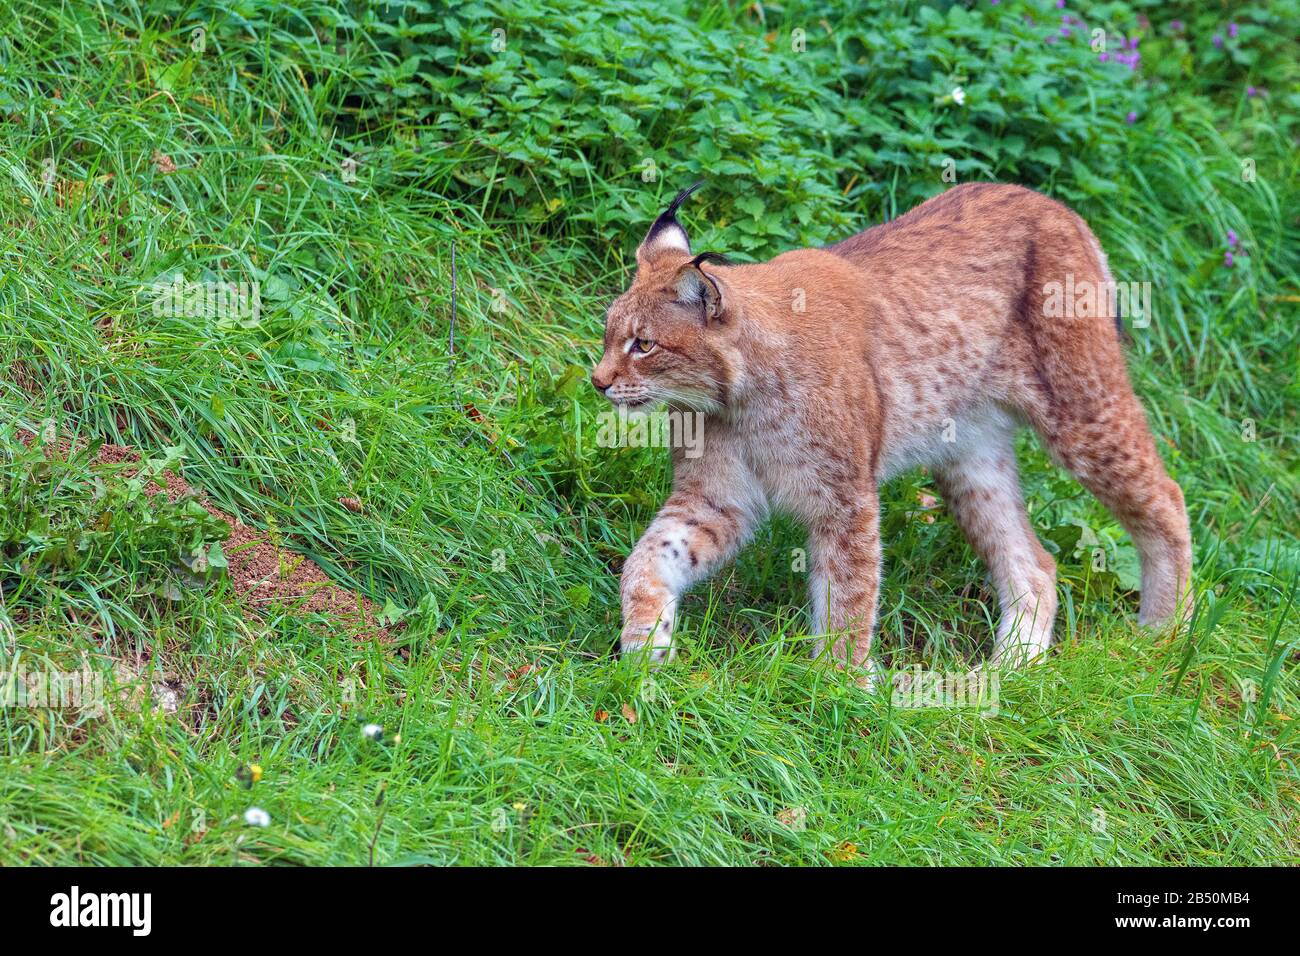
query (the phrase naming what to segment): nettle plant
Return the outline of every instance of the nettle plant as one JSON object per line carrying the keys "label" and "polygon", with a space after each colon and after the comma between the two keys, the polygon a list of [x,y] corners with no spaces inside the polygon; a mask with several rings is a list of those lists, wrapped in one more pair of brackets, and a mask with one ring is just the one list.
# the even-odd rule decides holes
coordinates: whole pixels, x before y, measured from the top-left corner
{"label": "nettle plant", "polygon": [[728,12],[675,3],[483,0],[433,16],[437,29],[422,21],[423,3],[370,10],[364,23],[386,56],[357,72],[358,129],[396,108],[419,120],[425,141],[460,157],[454,180],[529,218],[542,230],[568,228],[599,240],[626,244],[677,187],[698,177],[710,179],[712,210],[701,241],[724,233],[730,251],[759,254],[829,240],[869,217],[886,219],[956,180],[998,178],[1057,188],[1071,198],[1104,195],[1118,171],[1115,147],[1130,115],[1144,106],[1140,77],[1125,65],[1098,58],[1096,29],[1118,44],[1114,23],[1073,16],[1062,33],[1062,14],[1048,2],[939,8],[919,3],[824,3]]}
{"label": "nettle plant", "polygon": [[[1144,72],[1103,54],[1136,35],[1137,18],[1125,4],[1085,4],[1058,9],[1052,1],[959,4],[846,0],[704,9],[681,0],[652,5],[625,0],[483,0],[453,5],[417,0],[370,4],[314,3],[309,21],[281,0],[246,0],[237,17],[228,11],[195,13],[174,0],[158,0],[150,9],[171,19],[179,61],[157,64],[161,75],[183,61],[197,77],[214,68],[260,73],[261,36],[291,50],[312,95],[305,121],[335,131],[341,153],[365,155],[365,168],[384,168],[391,151],[415,148],[448,164],[429,188],[453,198],[471,200],[489,221],[522,222],[539,238],[564,236],[620,258],[673,192],[699,177],[710,180],[710,220],[695,225],[701,242],[753,256],[829,241],[867,222],[891,217],[956,181],[996,178],[1052,190],[1074,201],[1107,194],[1119,176],[1126,119],[1145,110]],[[203,24],[205,53],[189,48],[189,30]]]}
{"label": "nettle plant", "polygon": [[834,35],[844,62],[842,87],[850,129],[843,135],[843,148],[869,181],[859,187],[863,194],[890,195],[891,205],[880,202],[885,216],[899,213],[934,193],[937,181],[1002,180],[1039,188],[1078,202],[1114,192],[1116,179],[1123,176],[1125,126],[1144,109],[1146,96],[1139,72],[1121,57],[1128,40],[1124,21],[1134,22],[1119,4],[1100,5],[1095,14],[1085,14],[1045,2],[1009,3],[973,7],[902,4],[876,17],[856,17],[850,3],[832,3],[843,11]]}
{"label": "nettle plant", "polygon": [[1295,30],[1300,21],[1300,0],[1273,0],[1267,3],[1237,3],[1225,5],[1157,0],[1137,0],[1131,5],[1148,18],[1149,27],[1141,44],[1150,77],[1170,87],[1192,82],[1201,90],[1231,102],[1246,99],[1262,103],[1275,99],[1274,115],[1283,127],[1294,127],[1300,108],[1300,62],[1295,53]]}
{"label": "nettle plant", "polygon": [[539,224],[567,224],[585,234],[622,243],[631,224],[652,220],[661,195],[679,181],[702,171],[722,184],[715,228],[726,229],[733,248],[758,250],[777,239],[783,244],[821,241],[847,224],[842,198],[826,171],[837,167],[831,139],[822,132],[835,118],[829,50],[808,51],[792,36],[762,33],[759,24],[727,23],[718,12],[697,23],[686,4],[650,5],[618,1],[596,4],[545,2],[469,4],[442,19],[456,45],[434,46],[421,60],[431,68],[430,89],[439,107],[433,121],[439,138],[464,145],[466,160],[456,178],[473,189],[499,177],[503,203],[523,207]]}

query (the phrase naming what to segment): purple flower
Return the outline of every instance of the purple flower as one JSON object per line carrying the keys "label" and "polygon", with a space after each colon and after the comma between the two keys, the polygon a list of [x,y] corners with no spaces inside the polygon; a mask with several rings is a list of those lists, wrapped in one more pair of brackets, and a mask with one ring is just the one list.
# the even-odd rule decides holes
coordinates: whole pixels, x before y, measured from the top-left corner
{"label": "purple flower", "polygon": [[1229,37],[1234,38],[1238,37],[1238,25],[1234,22],[1228,24],[1228,33]]}
{"label": "purple flower", "polygon": [[1222,49],[1224,44],[1224,38],[1219,34],[1215,34],[1212,39],[1212,43],[1216,49]]}
{"label": "purple flower", "polygon": [[1139,39],[1137,37],[1129,38],[1128,45],[1130,49],[1137,49],[1139,43]]}
{"label": "purple flower", "polygon": [[1110,55],[1106,52],[1100,52],[1098,56],[1099,62],[1104,63],[1108,62]]}
{"label": "purple flower", "polygon": [[1225,266],[1231,268],[1234,264],[1234,257],[1232,251],[1229,250],[1224,253],[1224,262]]}
{"label": "purple flower", "polygon": [[1228,228],[1227,233],[1228,244],[1230,248],[1235,248],[1238,243],[1238,237],[1234,230]]}
{"label": "purple flower", "polygon": [[1064,9],[1065,5],[1065,0],[1056,0],[1056,5],[1055,3],[1057,9]]}
{"label": "purple flower", "polygon": [[1126,123],[1131,124],[1135,123],[1139,115],[1134,111],[1129,111],[1125,117]]}
{"label": "purple flower", "polygon": [[991,0],[991,5],[996,6],[999,4],[1000,0]]}
{"label": "purple flower", "polygon": [[1045,38],[1045,42],[1049,44],[1053,44],[1057,42],[1057,36],[1053,35],[1049,35]]}
{"label": "purple flower", "polygon": [[1180,33],[1184,31],[1184,23],[1180,20],[1176,19],[1171,21],[1169,25],[1171,32]]}
{"label": "purple flower", "polygon": [[1060,27],[1060,35],[1067,37],[1071,35],[1071,30],[1069,26],[1064,26],[1064,25]]}
{"label": "purple flower", "polygon": [[1262,90],[1252,85],[1248,85],[1246,89],[1246,94],[1248,98],[1252,98],[1262,93]]}

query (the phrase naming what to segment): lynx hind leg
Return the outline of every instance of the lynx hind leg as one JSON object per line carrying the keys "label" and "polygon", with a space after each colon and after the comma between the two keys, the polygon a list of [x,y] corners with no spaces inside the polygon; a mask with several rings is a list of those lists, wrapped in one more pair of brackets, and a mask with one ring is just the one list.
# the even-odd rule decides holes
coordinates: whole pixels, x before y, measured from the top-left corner
{"label": "lynx hind leg", "polygon": [[1134,297],[1119,297],[1099,244],[1080,219],[1074,227],[1084,240],[1082,252],[1036,271],[1031,288],[1072,279],[1076,288],[1099,288],[1092,315],[1053,315],[1039,302],[1021,316],[1033,333],[1033,373],[1022,390],[1023,407],[1051,453],[1114,515],[1132,537],[1141,559],[1141,601],[1138,621],[1147,626],[1185,620],[1191,610],[1191,540],[1182,491],[1167,473],[1154,444],[1144,411],[1129,380],[1115,314]]}
{"label": "lynx hind leg", "polygon": [[1128,389],[1095,408],[1093,417],[1077,415],[1054,422],[1046,441],[1064,466],[1110,511],[1132,537],[1141,561],[1141,596],[1138,623],[1157,627],[1171,621],[1183,622],[1191,612],[1190,578],[1192,557],[1189,525],[1181,489],[1168,475],[1156,451],[1141,407]]}
{"label": "lynx hind leg", "polygon": [[1000,612],[991,662],[995,664],[1020,665],[1041,656],[1049,647],[1057,605],[1055,562],[1041,545],[1028,520],[1016,464],[1012,428],[982,431],[979,441],[963,443],[963,452],[935,470],[935,477],[947,507],[977,553],[988,568],[998,596]]}

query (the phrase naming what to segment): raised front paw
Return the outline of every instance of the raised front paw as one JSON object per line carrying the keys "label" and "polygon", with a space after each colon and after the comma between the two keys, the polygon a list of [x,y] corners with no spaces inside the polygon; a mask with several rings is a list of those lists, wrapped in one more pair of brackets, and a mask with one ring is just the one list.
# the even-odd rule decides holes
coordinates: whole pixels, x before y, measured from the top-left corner
{"label": "raised front paw", "polygon": [[661,619],[650,625],[628,624],[624,626],[620,639],[620,654],[626,658],[639,659],[644,654],[652,665],[671,663],[675,655],[671,620]]}

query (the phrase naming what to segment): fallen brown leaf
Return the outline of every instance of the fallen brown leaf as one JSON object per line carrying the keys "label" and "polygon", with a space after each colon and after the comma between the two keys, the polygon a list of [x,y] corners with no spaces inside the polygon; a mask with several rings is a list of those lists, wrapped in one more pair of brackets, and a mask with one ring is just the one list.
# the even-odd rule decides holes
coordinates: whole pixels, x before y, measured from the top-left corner
{"label": "fallen brown leaf", "polygon": [[835,848],[830,851],[829,855],[832,861],[839,862],[850,862],[854,860],[858,857],[858,849],[855,844],[849,841],[845,841]]}

